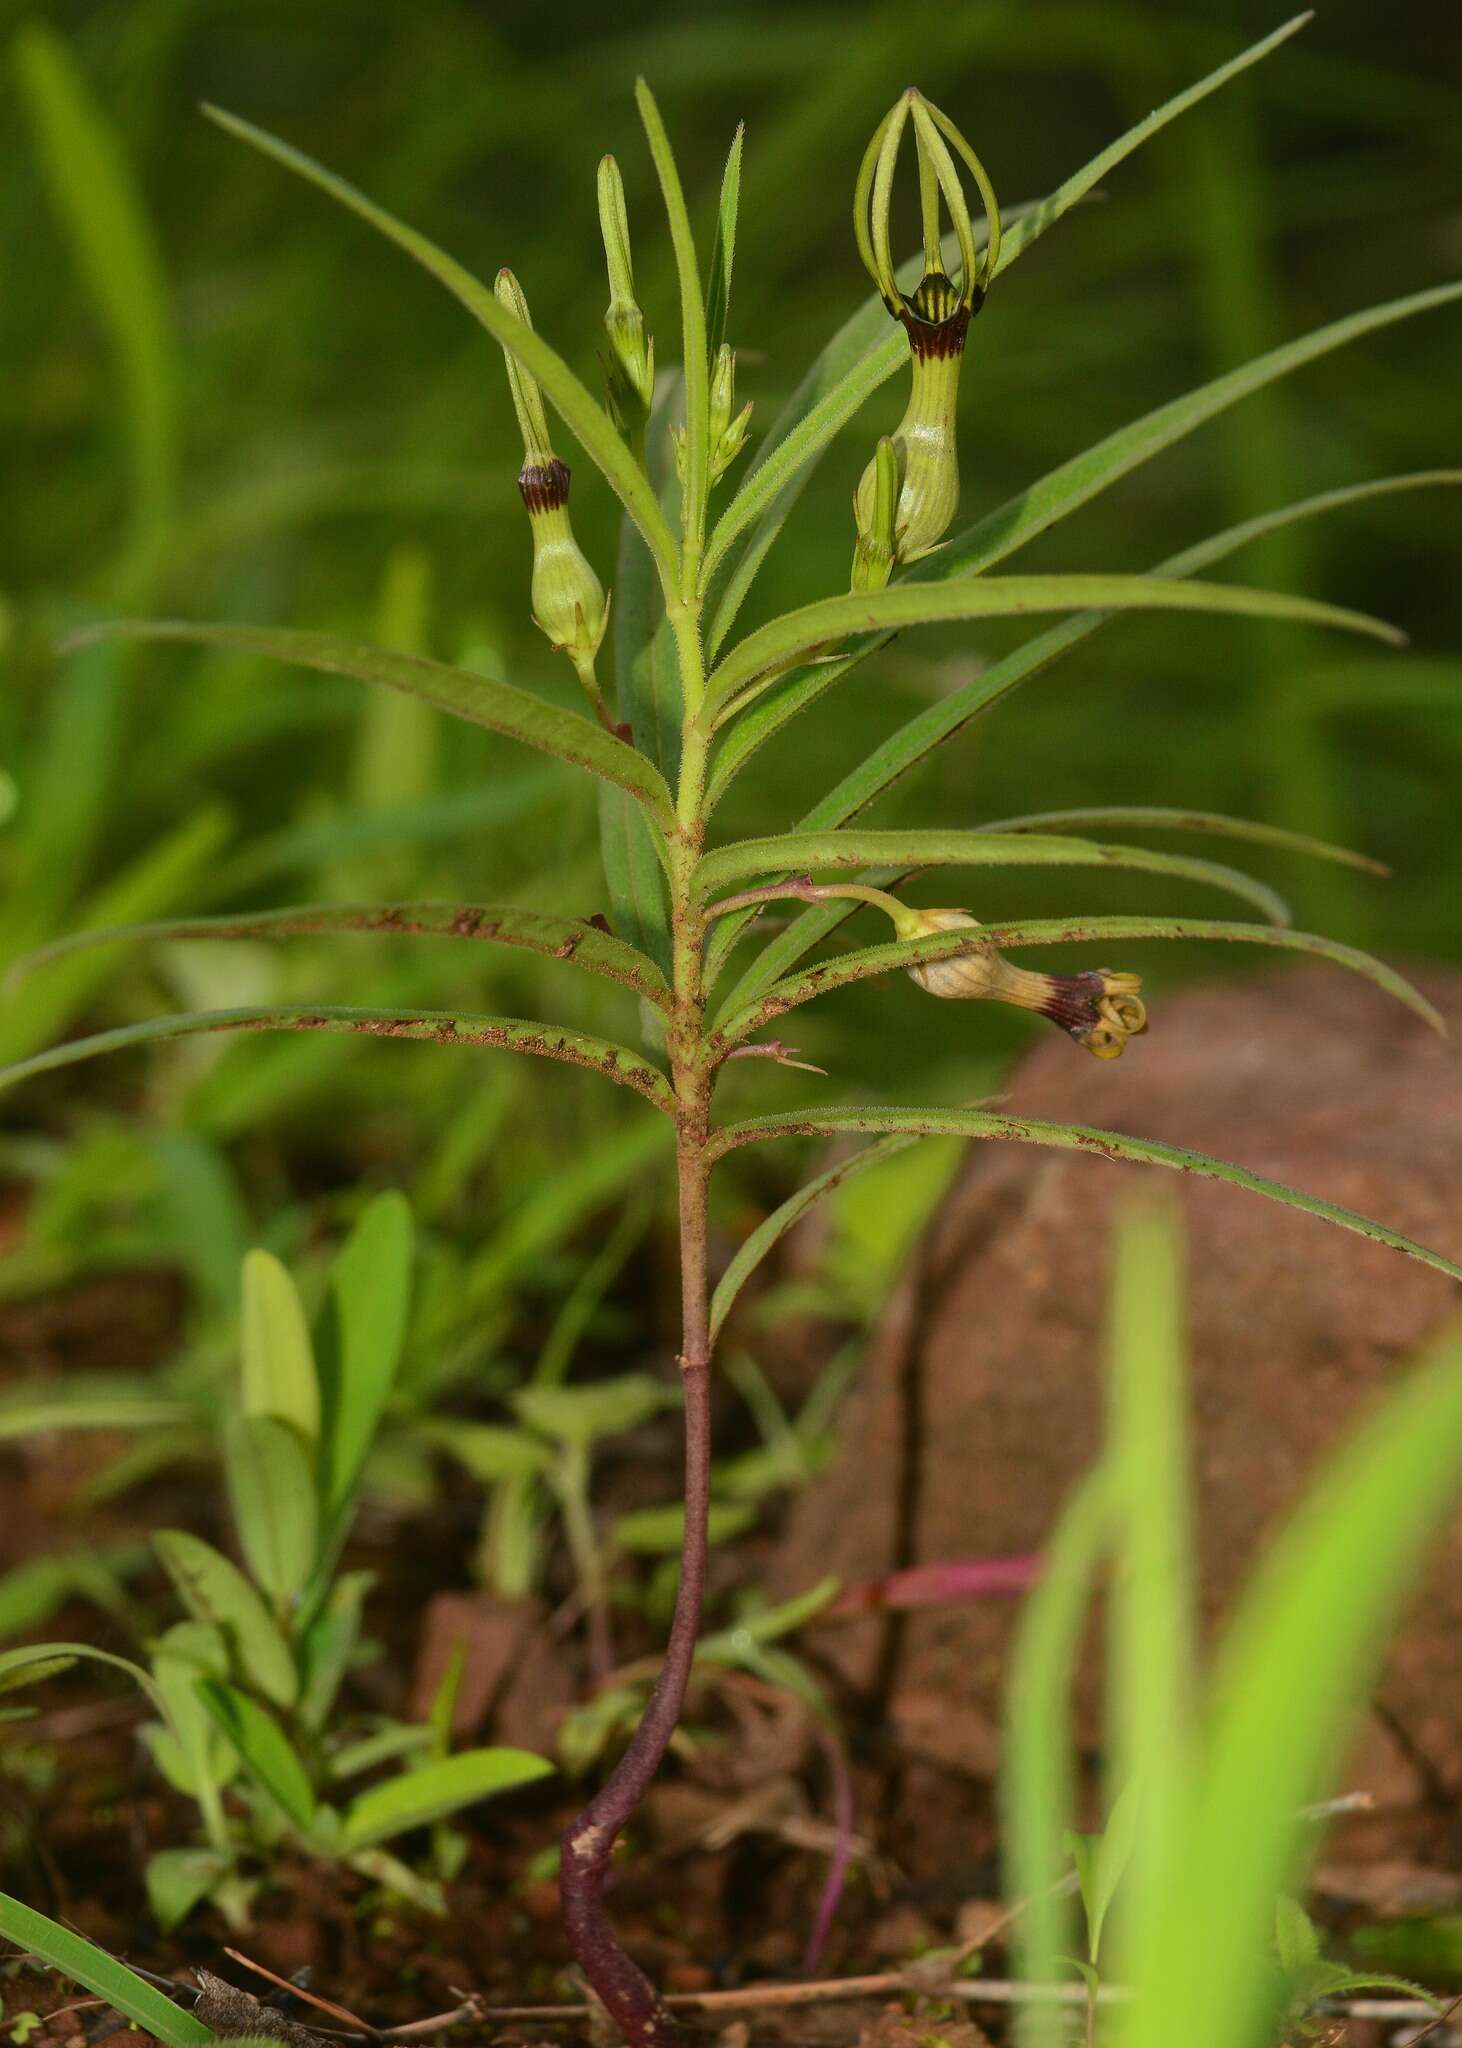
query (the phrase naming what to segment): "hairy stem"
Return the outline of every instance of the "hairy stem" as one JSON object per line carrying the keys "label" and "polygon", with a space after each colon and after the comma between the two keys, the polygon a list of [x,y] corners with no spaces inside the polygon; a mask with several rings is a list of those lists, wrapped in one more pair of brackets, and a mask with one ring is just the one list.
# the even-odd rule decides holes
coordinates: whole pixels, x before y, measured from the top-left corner
{"label": "hairy stem", "polygon": [[[707,1270],[707,1191],[710,1173],[710,1104],[714,1066],[706,1047],[703,954],[705,922],[697,906],[695,876],[703,841],[707,744],[694,717],[705,693],[699,600],[693,597],[668,606],[682,674],[683,743],[676,832],[666,843],[672,922],[672,997],[666,1033],[676,1118],[682,1318],[680,1365],[684,1406],[684,1526],[679,1587],[664,1660],[642,1718],[616,1767],[587,1808],[566,1829],[561,1841],[560,1893],[566,1931],[585,1978],[631,2048],[673,2048],[681,2033],[656,1988],[620,1945],[603,1899],[615,1842],[641,1802],[675,1736],[693,1665],[703,1602],[710,1489],[710,1349]],[[693,522],[687,522],[686,553],[690,554]]]}

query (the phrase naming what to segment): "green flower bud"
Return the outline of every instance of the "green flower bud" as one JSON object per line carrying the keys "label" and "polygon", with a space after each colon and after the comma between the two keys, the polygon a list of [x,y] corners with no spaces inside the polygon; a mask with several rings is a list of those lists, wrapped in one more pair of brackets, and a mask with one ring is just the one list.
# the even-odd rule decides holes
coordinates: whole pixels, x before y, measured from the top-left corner
{"label": "green flower bud", "polygon": [[622,182],[616,160],[607,154],[600,162],[598,174],[598,208],[610,288],[610,301],[603,320],[613,355],[606,363],[611,408],[620,427],[643,424],[651,410],[654,382],[654,339],[645,335],[643,315],[635,298],[626,206]]}
{"label": "green flower bud", "polygon": [[[913,377],[905,416],[892,437],[898,464],[899,493],[894,518],[894,560],[908,563],[928,553],[942,541],[957,511],[960,489],[955,428],[960,370],[969,322],[981,306],[999,255],[1000,234],[998,205],[986,174],[966,140],[946,117],[911,87],[880,124],[866,150],[855,193],[855,230],[861,256],[887,307],[909,334]],[[913,122],[922,217],[925,273],[912,295],[899,288],[892,255],[890,227],[894,174],[900,142],[909,120]],[[952,141],[974,176],[989,224],[986,248],[977,253],[970,213],[945,137]],[[877,459],[865,471],[854,500],[859,539],[885,530],[877,522]],[[940,200],[948,213],[961,256],[958,284],[945,273],[940,229]]]}
{"label": "green flower bud", "polygon": [[735,355],[730,346],[723,343],[719,348],[712,363],[709,399],[709,481],[714,485],[740,453],[746,441],[753,406],[749,401],[739,414],[733,417],[735,404],[734,389]]}
{"label": "green flower bud", "polygon": [[[525,460],[517,481],[530,521],[533,550],[531,593],[533,619],[554,648],[568,654],[602,724],[612,730],[614,725],[603,703],[593,667],[607,627],[608,601],[600,581],[575,540],[567,510],[571,471],[553,452],[542,396],[536,381],[511,352],[505,349],[510,388],[524,442]],[[514,275],[504,268],[497,277],[495,292],[500,303],[525,325],[532,325],[528,306]]]}

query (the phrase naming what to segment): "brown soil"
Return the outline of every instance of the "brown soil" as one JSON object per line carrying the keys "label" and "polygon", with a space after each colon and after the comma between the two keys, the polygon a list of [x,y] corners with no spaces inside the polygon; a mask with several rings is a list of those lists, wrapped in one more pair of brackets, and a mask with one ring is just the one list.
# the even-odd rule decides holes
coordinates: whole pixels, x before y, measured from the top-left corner
{"label": "brown soil", "polygon": [[[1039,1550],[1070,1485],[1092,1460],[1100,1432],[1104,1271],[1113,1213],[1136,1188],[1162,1181],[1182,1203],[1188,1250],[1194,1428],[1204,1616],[1222,1613],[1275,1522],[1295,1500],[1322,1455],[1459,1307],[1447,1278],[1386,1249],[1233,1187],[1075,1155],[993,1144],[977,1148],[907,1270],[844,1422],[842,1458],[798,1502],[779,1570],[788,1589],[830,1569],[853,1581],[918,1562]],[[1379,1219],[1455,1259],[1462,1255],[1462,1066],[1454,1049],[1380,992],[1330,971],[1306,971],[1184,993],[1161,1007],[1154,1030],[1116,1068],[1079,1059],[1054,1035],[1015,1072],[1007,1098],[1014,1113],[1104,1125],[1211,1153]],[[829,1657],[904,1748],[956,1769],[992,1763],[1013,1604],[991,1601],[852,1621],[826,1640]],[[1378,1721],[1354,1766],[1359,1780],[1386,1800],[1462,1786],[1462,1518],[1451,1526],[1388,1661]],[[1462,1032],[1462,979],[1430,977],[1425,989]],[[1086,1732],[1096,1735],[1094,1673],[1086,1672]]]}

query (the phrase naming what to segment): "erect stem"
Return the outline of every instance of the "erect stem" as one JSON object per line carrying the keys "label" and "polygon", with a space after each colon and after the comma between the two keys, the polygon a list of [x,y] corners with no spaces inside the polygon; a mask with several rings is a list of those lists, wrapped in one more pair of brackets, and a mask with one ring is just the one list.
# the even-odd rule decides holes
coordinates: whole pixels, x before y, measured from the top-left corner
{"label": "erect stem", "polygon": [[680,1579],[665,1656],[642,1718],[617,1765],[591,1803],[566,1829],[561,1840],[560,1894],[566,1931],[584,1976],[631,2048],[674,2048],[680,2032],[658,1992],[619,1943],[602,1897],[615,1842],[649,1788],[678,1727],[694,1659],[704,1594],[710,1486],[710,1349],[707,1271],[707,1190],[710,1172],[710,1105],[714,1067],[705,1043],[703,956],[705,922],[696,897],[695,874],[703,839],[707,739],[694,719],[705,689],[698,599],[690,596],[668,606],[680,660],[684,721],[677,832],[666,841],[671,918],[673,1000],[667,1022],[667,1045],[675,1103],[682,1310],[680,1365],[684,1406],[684,1518]]}

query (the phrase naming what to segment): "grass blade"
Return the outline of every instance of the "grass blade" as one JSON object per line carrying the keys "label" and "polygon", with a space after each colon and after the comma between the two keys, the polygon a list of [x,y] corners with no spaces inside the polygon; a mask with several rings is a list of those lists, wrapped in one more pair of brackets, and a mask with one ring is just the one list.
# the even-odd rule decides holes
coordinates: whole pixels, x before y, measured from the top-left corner
{"label": "grass blade", "polygon": [[739,644],[711,676],[706,707],[720,721],[735,714],[791,664],[832,649],[850,636],[892,631],[911,625],[1060,611],[1134,609],[1190,611],[1272,619],[1336,627],[1399,645],[1405,637],[1394,627],[1360,613],[1283,593],[1140,576],[1078,574],[1023,577],[964,577],[940,583],[909,582],[876,592],[854,593],[818,601],[768,623]]}
{"label": "grass blade", "polygon": [[983,946],[1012,951],[1030,945],[1161,940],[1234,942],[1278,948],[1324,959],[1353,971],[1395,997],[1443,1036],[1447,1027],[1434,1005],[1399,973],[1367,953],[1323,937],[1274,926],[1199,919],[1176,919],[1119,916],[992,923],[981,926],[977,939],[952,929],[910,941],[895,941],[850,952],[773,984],[760,998],[736,1011],[729,1008],[714,1026],[719,1041],[733,1044],[774,1022],[807,1001],[877,975],[978,950]]}
{"label": "grass blade", "polygon": [[122,621],[87,628],[67,644],[75,648],[100,638],[180,642],[270,658],[318,672],[347,676],[407,693],[465,721],[496,731],[594,774],[630,792],[663,827],[672,828],[675,817],[668,787],[653,765],[631,747],[577,713],[565,711],[517,687],[428,659],[310,631],[184,621]]}
{"label": "grass blade", "polygon": [[1192,1794],[1152,1912],[1135,1943],[1136,1997],[1116,2031],[1123,2048],[1157,2048],[1178,2038],[1201,2009],[1206,2039],[1230,2044],[1265,2038],[1272,1984],[1253,1962],[1270,1944],[1276,1896],[1294,1890],[1316,1831],[1300,1818],[1301,1809],[1329,1791],[1375,1676],[1387,1630],[1462,1479],[1462,1346],[1454,1336],[1341,1449],[1265,1555],[1223,1640],[1215,1673],[1216,1709]]}
{"label": "grass blade", "polygon": [[110,2004],[142,2030],[170,2048],[204,2048],[218,2037],[205,2025],[127,1967],[89,1941],[7,1894],[0,1893],[0,1935]]}
{"label": "grass blade", "polygon": [[[1006,1896],[1026,1903],[1012,1930],[1019,1976],[1026,1982],[1049,1984],[1061,1976],[1061,1958],[1071,1950],[1069,1888],[1061,1882],[1066,1862],[1064,1839],[1075,1809],[1075,1781],[1070,1723],[1070,1694],[1089,1602],[1110,1537],[1112,1491],[1108,1472],[1099,1466],[1070,1497],[1044,1550],[1041,1575],[1026,1601],[1013,1649],[1005,1701],[1000,1796]],[[1054,2048],[1067,2037],[1066,2020],[1053,2005],[1036,2004],[1019,2016],[1020,2048]]]}
{"label": "grass blade", "polygon": [[881,832],[797,833],[735,843],[712,852],[700,862],[696,877],[703,896],[710,896],[749,878],[775,871],[837,871],[873,866],[912,871],[932,866],[1094,866],[1166,874],[1224,889],[1259,907],[1275,924],[1287,924],[1289,915],[1281,899],[1264,885],[1220,864],[1150,850],[1054,836],[909,830]]}
{"label": "grass blade", "polygon": [[512,351],[535,377],[571,432],[604,476],[646,539],[667,588],[674,585],[677,561],[676,543],[645,475],[605,411],[559,355],[534,330],[516,319],[499,304],[492,290],[422,234],[400,222],[345,181],[297,149],[239,117],[211,105],[202,110],[215,124],[316,186],[387,237],[445,285],[500,345]]}
{"label": "grass blade", "polygon": [[377,1038],[499,1048],[558,1060],[589,1069],[637,1091],[669,1114],[675,1099],[661,1070],[629,1048],[583,1033],[534,1021],[456,1012],[298,1005],[253,1007],[177,1014],[123,1026],[58,1046],[0,1070],[0,1091],[43,1072],[136,1045],[213,1032],[282,1030],[358,1033]]}
{"label": "grass blade", "polygon": [[1143,1202],[1122,1213],[1115,1232],[1107,1325],[1107,1417],[1105,1461],[1112,1475],[1116,1562],[1107,1596],[1107,1814],[1113,1814],[1121,1801],[1136,1824],[1116,1853],[1126,1855],[1118,1928],[1150,1912],[1175,1832],[1194,1732],[1194,1677],[1198,1667],[1190,1497],[1192,1485],[1180,1227],[1173,1205]]}
{"label": "grass blade", "polygon": [[1239,1165],[1157,1141],[1084,1126],[1021,1118],[977,1109],[896,1109],[814,1109],[791,1117],[769,1116],[723,1126],[712,1138],[711,1153],[716,1159],[743,1145],[789,1136],[835,1135],[854,1130],[880,1135],[893,1132],[995,1139],[1087,1153],[1115,1161],[1132,1161],[1229,1183],[1317,1217],[1414,1258],[1455,1280],[1462,1281],[1462,1269],[1436,1252],[1353,1211],[1256,1174]]}
{"label": "grass blade", "polygon": [[281,939],[310,934],[385,933],[407,936],[441,936],[510,946],[564,961],[627,986],[661,1008],[667,1005],[670,992],[657,966],[636,949],[584,920],[527,910],[510,905],[416,902],[384,905],[306,905],[267,911],[176,919],[79,932],[38,949],[16,961],[6,981],[10,987],[40,964],[98,945],[136,945],[176,941]]}
{"label": "grass blade", "polygon": [[179,463],[178,382],[175,343],[162,263],[138,187],[112,127],[95,102],[65,43],[49,28],[36,21],[18,31],[14,51],[19,85],[35,128],[40,158],[54,205],[70,238],[75,258],[117,359],[132,472],[131,555],[128,571],[144,579],[155,565],[174,514]]}

